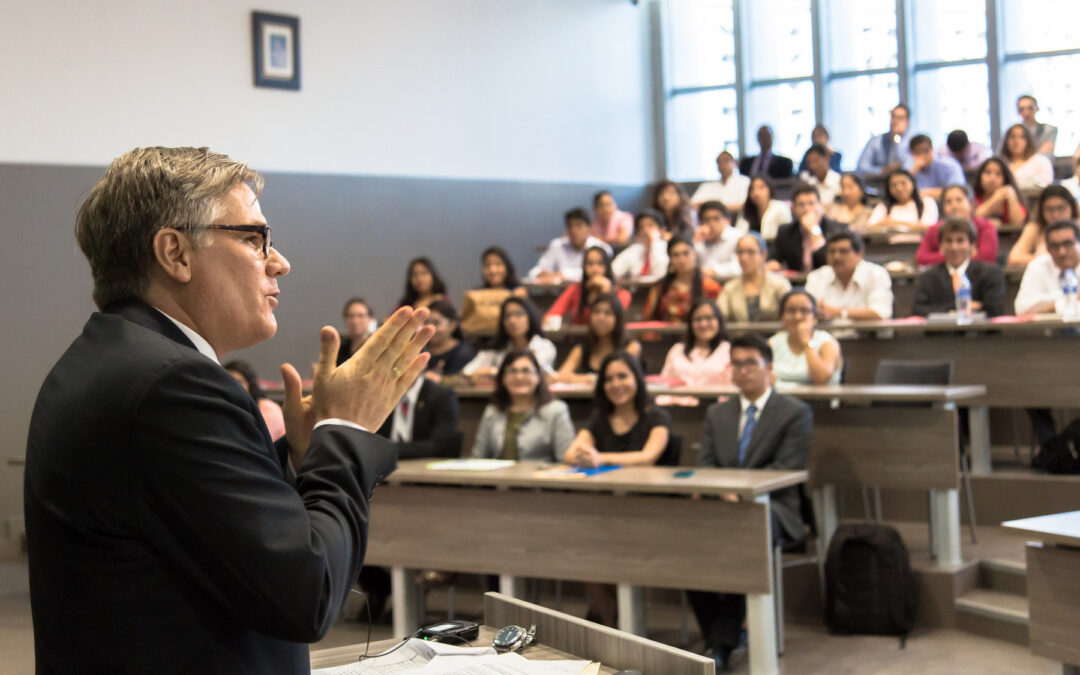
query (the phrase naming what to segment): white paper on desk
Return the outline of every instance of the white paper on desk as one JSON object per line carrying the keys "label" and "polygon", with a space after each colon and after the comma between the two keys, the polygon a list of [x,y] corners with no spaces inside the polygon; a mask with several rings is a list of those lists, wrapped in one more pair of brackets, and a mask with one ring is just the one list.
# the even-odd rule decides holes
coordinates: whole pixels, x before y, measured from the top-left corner
{"label": "white paper on desk", "polygon": [[588,661],[531,661],[514,652],[496,655],[474,657],[466,656],[439,656],[422,669],[415,671],[416,675],[577,675],[588,665]]}
{"label": "white paper on desk", "polygon": [[428,671],[424,668],[450,655],[460,656],[469,659],[495,656],[497,652],[491,647],[462,647],[412,638],[407,643],[382,656],[372,656],[362,661],[329,668],[320,669],[312,671],[312,675],[381,675],[385,673],[411,672],[416,673],[441,672],[439,671]]}
{"label": "white paper on desk", "polygon": [[487,459],[453,459],[428,463],[426,467],[431,470],[479,471],[490,471],[504,468],[515,465],[515,460]]}

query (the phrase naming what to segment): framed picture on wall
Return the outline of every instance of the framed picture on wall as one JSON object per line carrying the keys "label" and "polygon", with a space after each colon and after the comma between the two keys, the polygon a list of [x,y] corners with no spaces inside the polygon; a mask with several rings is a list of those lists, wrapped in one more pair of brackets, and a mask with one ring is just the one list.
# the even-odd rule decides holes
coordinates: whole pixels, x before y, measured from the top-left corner
{"label": "framed picture on wall", "polygon": [[299,17],[271,14],[257,11],[252,13],[252,28],[255,86],[300,90]]}

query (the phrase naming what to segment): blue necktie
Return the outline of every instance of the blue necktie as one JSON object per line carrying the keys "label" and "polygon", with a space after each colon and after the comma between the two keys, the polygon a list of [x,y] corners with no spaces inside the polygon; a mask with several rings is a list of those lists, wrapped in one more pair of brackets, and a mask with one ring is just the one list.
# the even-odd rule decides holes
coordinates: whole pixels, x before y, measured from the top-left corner
{"label": "blue necktie", "polygon": [[738,451],[738,466],[744,465],[746,453],[748,447],[755,427],[755,423],[756,405],[750,404],[746,411],[746,418],[743,430],[739,438]]}

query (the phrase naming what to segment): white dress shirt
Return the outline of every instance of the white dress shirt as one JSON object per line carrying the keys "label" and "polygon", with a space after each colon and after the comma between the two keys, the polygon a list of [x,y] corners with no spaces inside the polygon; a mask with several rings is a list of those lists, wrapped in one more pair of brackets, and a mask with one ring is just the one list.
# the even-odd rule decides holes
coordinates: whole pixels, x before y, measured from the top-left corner
{"label": "white dress shirt", "polygon": [[667,243],[662,238],[658,237],[652,240],[648,249],[650,260],[650,268],[649,273],[646,277],[642,277],[641,272],[645,262],[646,249],[645,245],[636,240],[619,253],[612,262],[613,273],[616,279],[656,279],[667,273],[669,261],[667,253]]}
{"label": "white dress shirt", "polygon": [[591,235],[587,239],[584,246],[580,250],[573,247],[567,235],[553,239],[535,267],[530,270],[529,278],[537,278],[542,272],[555,273],[561,273],[564,279],[568,281],[581,281],[583,260],[585,251],[594,246],[598,246],[606,251],[608,255],[612,256],[612,249],[608,244]]}
{"label": "white dress shirt", "polygon": [[[792,222],[793,220],[789,205],[785,202],[773,199],[769,204],[761,219],[760,233],[764,239],[770,241],[774,239],[780,226]],[[749,222],[741,214],[736,222],[736,228],[745,231],[749,231]]]}
{"label": "white dress shirt", "polygon": [[738,241],[745,233],[728,224],[723,228],[716,242],[699,241],[694,244],[699,260],[699,264],[703,270],[709,271],[722,278],[728,278],[739,276],[741,272],[735,249]]}
{"label": "white dress shirt", "polygon": [[[1015,310],[1017,315],[1026,314],[1035,307],[1064,298],[1062,271],[1054,263],[1050,254],[1046,253],[1035,258],[1027,266],[1014,302]],[[1080,277],[1080,265],[1075,270]]]}
{"label": "white dress shirt", "polygon": [[[406,392],[395,408],[393,416],[390,438],[396,442],[410,442],[412,438],[412,431],[417,399],[425,378],[421,373]],[[402,411],[402,401],[407,401],[407,411]]]}
{"label": "white dress shirt", "polygon": [[824,266],[809,273],[806,280],[806,290],[818,301],[842,308],[855,309],[871,309],[883,319],[891,319],[893,312],[893,293],[891,287],[891,278],[887,270],[880,265],[862,259],[857,265],[846,287],[840,282],[831,266]]}
{"label": "white dress shirt", "polygon": [[700,184],[690,200],[694,203],[703,203],[707,201],[718,201],[725,205],[735,205],[745,203],[751,179],[747,176],[735,172],[726,180],[707,181]]}
{"label": "white dress shirt", "polygon": [[738,434],[737,438],[741,438],[747,419],[747,410],[750,404],[755,405],[755,422],[760,421],[760,416],[772,392],[772,388],[768,387],[764,393],[757,399],[752,401],[748,399],[740,393],[740,409],[741,409],[739,421]]}
{"label": "white dress shirt", "polygon": [[799,179],[817,188],[820,198],[822,204],[827,205],[834,202],[841,189],[841,177],[839,173],[831,169],[829,169],[823,181],[819,181],[810,171],[805,170],[799,174]]}

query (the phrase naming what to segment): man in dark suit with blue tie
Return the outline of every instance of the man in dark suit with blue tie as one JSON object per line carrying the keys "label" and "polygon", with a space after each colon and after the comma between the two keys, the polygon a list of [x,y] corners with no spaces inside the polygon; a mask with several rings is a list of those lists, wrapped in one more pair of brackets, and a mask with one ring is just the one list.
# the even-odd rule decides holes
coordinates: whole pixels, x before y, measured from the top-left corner
{"label": "man in dark suit with blue tie", "polygon": [[[698,465],[705,467],[798,470],[805,469],[814,419],[810,407],[802,401],[776,392],[771,386],[772,350],[762,337],[751,334],[732,340],[730,353],[733,381],[740,390],[740,395],[710,406],[706,413]],[[739,644],[742,625],[745,617],[745,596],[736,594],[690,591],[688,597],[697,617],[707,646],[720,668],[731,667],[731,654]],[[789,545],[801,542],[805,537],[805,528],[801,515],[798,487],[791,487],[771,494],[771,531],[774,544]],[[733,495],[725,498],[737,502],[737,497]]]}
{"label": "man in dark suit with blue tie", "polygon": [[793,174],[793,162],[789,157],[773,154],[773,133],[771,127],[763,125],[758,129],[757,136],[760,154],[743,158],[739,164],[740,173],[751,177],[760,176],[766,176],[772,179],[790,178]]}

